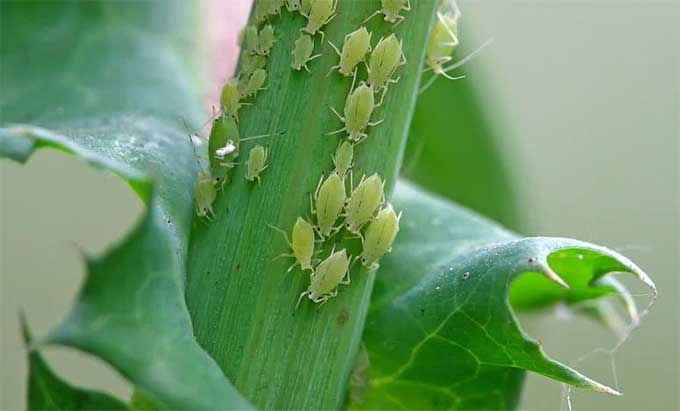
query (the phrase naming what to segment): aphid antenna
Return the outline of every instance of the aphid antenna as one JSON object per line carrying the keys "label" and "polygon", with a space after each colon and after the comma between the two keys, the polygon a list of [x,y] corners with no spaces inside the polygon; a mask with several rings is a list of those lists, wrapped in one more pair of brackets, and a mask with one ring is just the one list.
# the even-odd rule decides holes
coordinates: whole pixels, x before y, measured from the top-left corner
{"label": "aphid antenna", "polygon": [[309,294],[309,291],[305,291],[301,293],[298,299],[296,306],[296,310],[297,310],[304,296]]}

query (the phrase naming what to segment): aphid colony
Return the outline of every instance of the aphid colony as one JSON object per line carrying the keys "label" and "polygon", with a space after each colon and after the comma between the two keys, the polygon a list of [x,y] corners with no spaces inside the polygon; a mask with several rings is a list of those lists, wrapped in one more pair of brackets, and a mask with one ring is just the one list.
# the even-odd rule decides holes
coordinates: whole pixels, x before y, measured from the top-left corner
{"label": "aphid colony", "polygon": [[[382,104],[389,85],[400,81],[395,75],[398,68],[406,63],[401,42],[395,34],[384,36],[372,48],[371,33],[362,26],[345,36],[341,49],[329,42],[339,57],[339,62],[329,70],[328,75],[336,71],[342,76],[353,79],[342,114],[331,108],[344,125],[340,129],[327,134],[345,133],[347,138],[340,142],[332,159],[334,170],[329,175],[321,177],[310,199],[310,219],[298,217],[292,229],[290,239],[282,229],[271,227],[282,233],[291,252],[283,255],[295,259],[288,272],[298,265],[302,271],[309,271],[310,281],[305,291],[300,294],[298,305],[305,296],[316,303],[323,303],[337,295],[339,284],[349,284],[352,263],[357,260],[370,271],[378,268],[380,259],[390,251],[399,229],[400,216],[385,199],[383,178],[376,173],[367,177],[363,176],[354,188],[352,172],[355,146],[369,137],[367,129],[383,121],[371,121],[374,109]],[[314,34],[321,33],[321,27],[333,18],[337,4],[337,0],[301,0],[285,2],[289,10],[299,12],[309,20],[293,46],[291,67],[295,70],[309,70],[307,63],[319,56],[313,56]],[[400,12],[410,10],[409,0],[381,0],[382,8],[368,18],[382,13],[386,22],[396,25],[405,18]],[[353,256],[346,244],[354,239],[361,240],[361,251]],[[366,66],[366,79],[356,84],[361,62]],[[376,93],[381,93],[380,102],[376,105]]]}
{"label": "aphid colony", "polygon": [[[370,270],[378,269],[381,258],[390,251],[399,229],[399,222],[401,215],[396,213],[390,204],[384,201],[384,181],[377,173],[363,178],[356,188],[351,189],[348,198],[345,179],[350,166],[336,162],[336,169],[326,178],[322,177],[310,201],[311,213],[314,217],[313,223],[299,216],[292,230],[291,241],[283,230],[272,227],[283,234],[291,252],[282,256],[293,257],[295,261],[288,271],[298,265],[302,271],[310,270],[310,282],[308,287],[300,296],[298,303],[306,296],[315,303],[323,303],[337,295],[337,289],[340,284],[350,284],[350,268],[354,260],[360,259],[363,266]],[[348,254],[348,248],[343,248],[337,251],[335,244],[329,255],[320,260],[314,257],[323,250],[316,245],[322,245],[343,230],[361,240],[362,251],[359,256],[353,257]],[[335,159],[351,159],[351,143],[342,142],[336,152]]]}

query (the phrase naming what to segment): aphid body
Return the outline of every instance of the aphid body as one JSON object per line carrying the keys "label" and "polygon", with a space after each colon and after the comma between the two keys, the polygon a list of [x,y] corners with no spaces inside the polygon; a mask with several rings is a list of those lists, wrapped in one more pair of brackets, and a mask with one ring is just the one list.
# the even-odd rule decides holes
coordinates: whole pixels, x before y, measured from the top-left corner
{"label": "aphid body", "polygon": [[311,57],[314,47],[314,41],[312,37],[302,33],[299,38],[295,42],[295,46],[292,52],[293,59],[291,65],[294,70],[300,70],[303,68],[308,71],[307,62],[312,60],[321,56],[320,54]]}
{"label": "aphid body", "polygon": [[366,21],[370,19],[379,14],[383,14],[385,21],[398,24],[406,18],[400,14],[402,10],[411,11],[410,0],[381,0],[381,4],[382,8],[377,11],[366,19]]}
{"label": "aphid body", "polygon": [[367,178],[363,178],[359,184],[352,192],[347,202],[345,224],[347,230],[359,236],[361,227],[367,223],[373,218],[378,207],[383,203],[384,197],[384,183],[377,173]]}
{"label": "aphid body", "polygon": [[340,144],[336,150],[336,152],[332,159],[335,167],[335,171],[339,176],[344,177],[353,166],[353,145],[351,142],[344,140]]}
{"label": "aphid body", "polygon": [[344,179],[340,177],[337,173],[333,173],[326,179],[321,178],[315,192],[311,207],[312,213],[316,215],[316,229],[323,238],[330,236],[332,232],[336,232],[341,228],[333,226],[339,217],[346,199],[346,195]]}
{"label": "aphid body", "polygon": [[246,53],[251,54],[257,53],[259,45],[258,32],[257,27],[253,25],[247,25],[242,34],[242,45],[245,49]]}
{"label": "aphid body", "polygon": [[401,213],[397,215],[390,204],[383,208],[370,223],[365,233],[361,258],[362,264],[370,270],[375,269],[379,267],[379,260],[387,253],[391,251],[392,244],[399,230],[399,221],[401,217]]}
{"label": "aphid body", "polygon": [[294,257],[296,261],[287,271],[289,272],[298,264],[302,270],[312,270],[312,258],[314,254],[315,242],[315,238],[313,226],[306,220],[302,217],[298,217],[292,231],[292,241],[289,241],[285,231],[279,229],[273,226],[269,226],[282,233],[292,252],[291,254],[284,254],[281,256]]}
{"label": "aphid body", "polygon": [[220,100],[221,109],[222,113],[228,116],[231,116],[237,120],[238,120],[238,112],[241,106],[241,95],[239,91],[237,81],[232,80],[225,84],[223,88],[221,93]]}
{"label": "aphid body", "polygon": [[346,76],[351,76],[359,63],[364,60],[367,54],[371,49],[370,41],[371,39],[371,35],[363,25],[362,27],[351,33],[350,33],[345,37],[343,47],[341,53],[332,43],[328,42],[340,56],[340,61],[338,65],[331,68],[331,71],[337,67],[340,73]]}
{"label": "aphid body", "polygon": [[257,180],[258,184],[260,184],[261,173],[269,166],[266,164],[268,155],[268,150],[261,145],[257,145],[251,149],[249,153],[249,157],[247,161],[247,167],[246,172],[245,179],[249,181],[253,181]]}
{"label": "aphid body", "polygon": [[426,58],[426,62],[431,69],[437,74],[445,75],[443,65],[452,60],[452,54],[459,43],[457,35],[457,25],[458,15],[454,15],[447,13],[445,14],[438,12],[436,21],[429,39]]}
{"label": "aphid body", "polygon": [[241,73],[247,75],[253,73],[255,70],[266,67],[267,57],[255,54],[249,54],[247,53],[242,56],[241,63]]}
{"label": "aphid body", "polygon": [[214,216],[212,205],[216,197],[216,191],[210,174],[202,170],[199,175],[195,190],[195,195],[196,211],[199,217],[203,218],[212,219]]}
{"label": "aphid body", "polygon": [[321,262],[314,270],[310,277],[310,284],[307,289],[300,296],[298,300],[298,305],[303,297],[307,295],[309,299],[316,303],[324,303],[329,299],[337,295],[337,287],[341,284],[350,284],[349,272],[350,260],[344,248],[342,250],[334,252],[332,251],[330,256]]}
{"label": "aphid body", "polygon": [[263,28],[261,29],[258,35],[258,40],[257,53],[261,55],[266,56],[270,54],[272,48],[275,41],[274,29],[272,25],[268,24]]}
{"label": "aphid body", "polygon": [[267,73],[264,69],[260,68],[253,71],[247,81],[244,79],[242,85],[240,88],[241,95],[245,97],[249,97],[254,95],[261,90],[263,90],[263,86],[265,82],[267,77]]}
{"label": "aphid body", "polygon": [[238,156],[238,145],[240,138],[240,134],[235,120],[233,117],[222,115],[217,118],[213,121],[208,143],[208,147],[210,170],[214,184],[218,185],[221,187],[228,181],[230,170],[235,166],[234,162]]}
{"label": "aphid body", "polygon": [[368,83],[377,91],[382,89],[386,89],[389,83],[396,83],[399,79],[392,79],[392,76],[398,67],[406,63],[402,48],[402,43],[397,38],[395,34],[392,34],[385,38],[381,38],[372,53],[369,59],[368,70]]}
{"label": "aphid body", "polygon": [[362,82],[362,83],[353,90],[347,98],[344,110],[344,117],[331,108],[334,113],[345,123],[344,127],[328,134],[334,134],[339,132],[346,131],[348,138],[351,142],[360,142],[368,136],[364,131],[366,127],[380,124],[383,120],[373,123],[369,122],[375,106],[373,87]]}
{"label": "aphid body", "polygon": [[335,15],[335,12],[337,4],[337,0],[313,0],[310,10],[305,16],[308,20],[307,25],[301,30],[311,35],[313,35],[320,31],[322,37],[322,43],[324,34],[320,29],[325,25],[332,20]]}

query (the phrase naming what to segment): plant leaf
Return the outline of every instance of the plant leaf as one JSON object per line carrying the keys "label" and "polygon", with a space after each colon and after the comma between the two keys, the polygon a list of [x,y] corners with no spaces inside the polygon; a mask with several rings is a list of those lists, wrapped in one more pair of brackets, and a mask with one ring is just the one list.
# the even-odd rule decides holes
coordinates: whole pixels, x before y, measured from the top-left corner
{"label": "plant leaf", "polygon": [[28,398],[27,405],[29,410],[61,410],[65,411],[88,410],[128,410],[127,406],[119,400],[101,392],[77,388],[64,381],[53,372],[38,351],[31,348],[31,335],[22,316],[21,324],[24,342],[28,350],[29,369],[28,382]]}
{"label": "plant leaf", "polygon": [[87,259],[87,277],[73,309],[61,325],[42,342],[71,346],[103,358],[136,385],[172,409],[243,409],[249,407],[212,359],[195,341],[183,293],[184,268],[189,225],[193,211],[193,189],[197,169],[191,146],[184,130],[182,117],[195,124],[199,115],[198,86],[191,63],[197,59],[191,48],[197,31],[192,8],[185,2],[144,2],[119,4],[95,1],[39,3],[2,1],[2,47],[0,54],[3,94],[0,100],[1,124],[8,125],[0,131],[0,156],[25,161],[36,148],[47,147],[69,152],[102,169],[109,170],[125,178],[150,206],[133,231],[119,244],[100,257]]}
{"label": "plant leaf", "polygon": [[370,377],[364,381],[365,391],[361,399],[352,406],[358,409],[507,409],[516,407],[521,379],[521,370],[533,371],[569,384],[612,394],[617,392],[548,357],[538,341],[525,334],[520,327],[508,302],[510,282],[526,273],[534,280],[551,283],[564,281],[571,288],[561,291],[563,300],[593,298],[617,292],[616,288],[598,282],[613,272],[628,272],[655,291],[654,285],[647,275],[625,257],[605,248],[574,240],[538,237],[522,239],[471,212],[434,197],[402,182],[395,192],[394,203],[404,210],[402,229],[393,253],[385,260],[377,278],[364,336],[370,363]]}

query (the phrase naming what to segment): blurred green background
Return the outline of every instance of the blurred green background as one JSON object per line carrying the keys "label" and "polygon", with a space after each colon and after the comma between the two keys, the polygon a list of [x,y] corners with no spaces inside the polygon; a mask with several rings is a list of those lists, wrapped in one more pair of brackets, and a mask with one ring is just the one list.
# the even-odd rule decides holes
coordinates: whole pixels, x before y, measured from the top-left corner
{"label": "blurred green background", "polygon": [[[621,399],[580,391],[572,393],[574,410],[678,410],[679,362],[678,284],[680,245],[680,26],[680,8],[676,1],[641,1],[517,2],[465,1],[461,3],[465,28],[461,39],[469,50],[492,36],[496,42],[467,68],[468,78],[498,138],[500,158],[510,167],[519,200],[520,231],[528,235],[566,236],[602,244],[621,251],[645,269],[657,283],[661,296],[651,313],[616,356],[616,381],[607,357],[595,354],[579,366],[590,375],[625,392]],[[143,208],[123,182],[92,170],[64,154],[40,151],[26,167],[1,161],[0,277],[2,313],[0,409],[24,409],[25,356],[18,335],[17,312],[25,309],[36,335],[42,335],[62,318],[78,289],[83,272],[79,249],[97,253],[126,232]],[[564,319],[551,312],[522,317],[523,324],[533,336],[539,337],[550,354],[570,364],[594,348],[612,346],[617,340],[598,325],[582,318]],[[85,386],[106,388],[120,395],[128,394],[131,387],[99,361],[65,350],[53,349],[46,355],[54,367],[70,381]],[[520,408],[529,410],[564,409],[561,384],[530,374]],[[502,205],[494,204],[481,208],[508,221]],[[473,164],[464,165],[470,176],[478,172]],[[635,298],[643,306],[649,297],[642,295]],[[634,292],[647,292],[632,282]],[[452,175],[452,184],[462,177]],[[495,190],[491,185],[477,190]]]}

